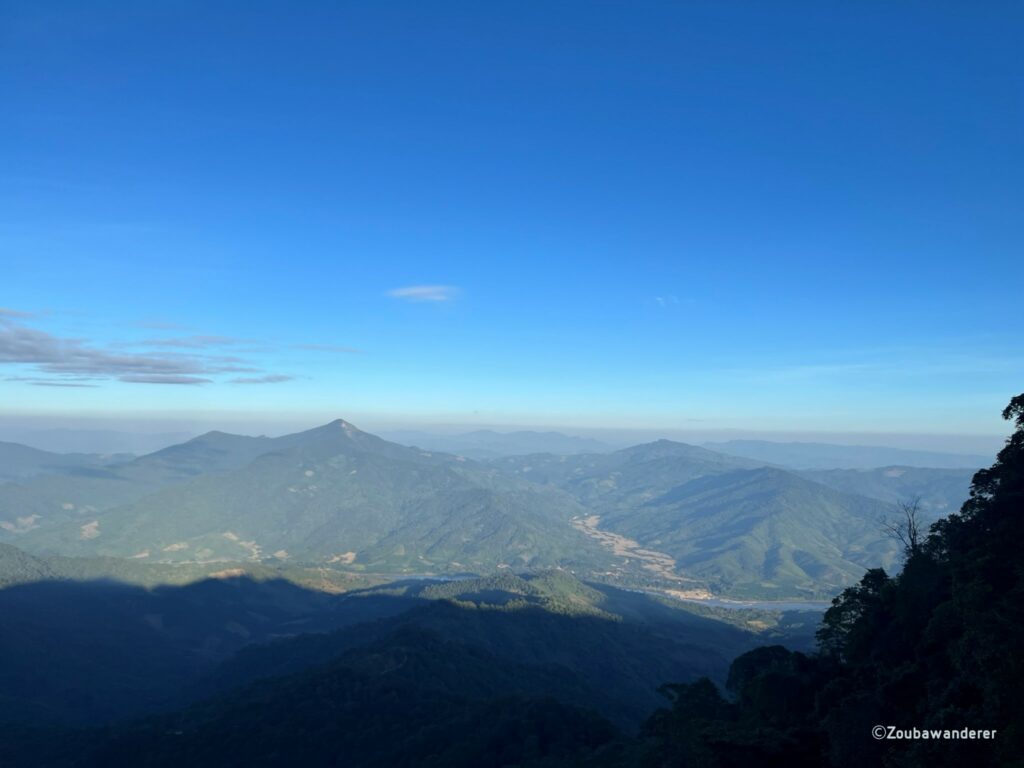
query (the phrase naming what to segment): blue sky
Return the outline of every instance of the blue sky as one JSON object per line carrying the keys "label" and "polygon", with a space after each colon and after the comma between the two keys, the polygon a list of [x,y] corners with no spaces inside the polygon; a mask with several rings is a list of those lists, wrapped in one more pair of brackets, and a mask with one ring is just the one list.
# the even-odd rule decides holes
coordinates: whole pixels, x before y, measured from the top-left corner
{"label": "blue sky", "polygon": [[392,418],[397,422],[717,429],[1003,433],[998,413],[1024,381],[1022,344],[1024,67],[1019,50],[1024,16],[1020,3],[722,3],[691,3],[0,2],[0,307],[0,414],[263,414],[267,419]]}

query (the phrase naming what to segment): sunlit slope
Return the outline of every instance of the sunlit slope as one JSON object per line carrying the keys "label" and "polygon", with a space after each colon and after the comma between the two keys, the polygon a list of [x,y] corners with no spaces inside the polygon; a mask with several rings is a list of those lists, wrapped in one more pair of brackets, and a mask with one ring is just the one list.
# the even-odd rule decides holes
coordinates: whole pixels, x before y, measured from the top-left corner
{"label": "sunlit slope", "polygon": [[22,546],[32,546],[36,534],[58,526],[76,522],[80,525],[90,522],[98,512],[136,500],[160,488],[189,480],[202,474],[222,472],[244,465],[271,448],[272,442],[269,438],[246,437],[219,432],[211,432],[191,440],[124,463],[105,466],[65,466],[61,471],[15,483],[0,484],[0,539]]}
{"label": "sunlit slope", "polygon": [[12,546],[0,542],[0,589],[15,584],[37,581],[52,577],[52,570],[46,561],[35,557]]}
{"label": "sunlit slope", "polygon": [[474,462],[395,445],[339,421],[310,431],[276,439],[271,450],[240,469],[217,475],[201,476],[96,516],[84,525],[70,525],[37,540],[37,545],[68,552],[83,552],[171,561],[262,559],[307,560],[381,570],[489,570],[501,565],[526,566],[603,562],[610,555],[568,524],[581,510],[568,494],[536,487]]}
{"label": "sunlit slope", "polygon": [[211,433],[125,464],[93,471],[87,477],[63,474],[0,487],[2,538],[35,553],[132,558],[138,563],[269,562],[320,565],[376,573],[488,572],[496,568],[561,566],[628,584],[642,583],[746,597],[823,597],[858,579],[865,567],[892,565],[896,547],[884,537],[880,520],[894,512],[886,502],[840,491],[789,471],[679,443],[660,441],[606,454],[520,456],[484,463],[391,443],[339,420],[316,429],[272,439]]}
{"label": "sunlit slope", "polygon": [[605,454],[587,454],[572,456],[541,454],[505,458],[493,461],[492,465],[508,473],[540,484],[558,487],[570,492],[583,503],[599,510],[606,502],[626,507],[644,502],[675,487],[684,481],[739,469],[763,466],[760,462],[729,456],[687,444],[661,440]]}
{"label": "sunlit slope", "polygon": [[880,520],[893,511],[882,502],[842,493],[774,468],[759,468],[693,479],[635,509],[608,509],[600,524],[674,557],[679,570],[707,581],[713,592],[741,596],[826,596],[861,576],[867,566],[894,564],[896,545],[882,534]]}
{"label": "sunlit slope", "polygon": [[714,593],[746,597],[824,597],[859,578],[867,566],[892,565],[897,547],[883,535],[880,520],[894,513],[890,504],[837,491],[788,471],[670,441],[659,441],[610,454],[569,457],[528,456],[494,462],[508,472],[571,492],[596,518],[595,528],[625,537],[652,552],[663,553],[675,561],[675,572],[703,581]]}

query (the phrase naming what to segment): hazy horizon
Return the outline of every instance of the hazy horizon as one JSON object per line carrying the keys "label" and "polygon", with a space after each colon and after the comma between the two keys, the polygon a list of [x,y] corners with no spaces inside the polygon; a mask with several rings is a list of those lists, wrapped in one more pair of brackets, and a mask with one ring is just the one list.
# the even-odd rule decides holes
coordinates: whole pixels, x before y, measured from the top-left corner
{"label": "hazy horizon", "polygon": [[75,450],[88,450],[89,434],[106,432],[149,439],[148,445],[169,445],[213,430],[253,436],[265,435],[272,437],[311,429],[341,418],[361,429],[390,439],[401,433],[457,436],[483,430],[505,434],[519,432],[554,432],[573,437],[594,439],[616,448],[662,439],[697,444],[738,440],[756,440],[780,443],[820,443],[851,446],[880,447],[943,453],[993,455],[1003,444],[1005,435],[969,435],[942,433],[905,433],[778,430],[670,428],[663,429],[582,427],[572,425],[532,423],[518,424],[481,422],[477,423],[390,420],[371,415],[340,412],[289,419],[261,419],[254,416],[231,418],[206,416],[149,418],[111,417],[19,416],[0,414],[0,441],[19,442],[46,450],[62,451],[60,433],[81,433],[74,439]]}

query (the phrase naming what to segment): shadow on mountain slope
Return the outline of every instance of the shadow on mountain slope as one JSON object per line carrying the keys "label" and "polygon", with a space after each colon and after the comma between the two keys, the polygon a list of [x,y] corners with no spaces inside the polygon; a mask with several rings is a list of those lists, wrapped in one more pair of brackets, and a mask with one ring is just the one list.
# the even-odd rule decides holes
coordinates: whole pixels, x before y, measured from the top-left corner
{"label": "shadow on mountain slope", "polygon": [[237,578],[205,581],[182,587],[161,587],[151,590],[110,581],[89,582],[45,581],[16,585],[0,590],[0,722],[99,723],[155,709],[187,689],[244,646],[306,632],[321,632],[411,607],[381,598],[359,604],[344,613],[330,610],[338,598],[302,588],[285,581],[255,581]]}
{"label": "shadow on mountain slope", "polygon": [[576,682],[567,689],[587,692],[567,698],[591,704],[622,725],[637,724],[659,701],[655,688],[664,680],[689,680],[704,675],[723,680],[730,659],[756,644],[758,635],[682,609],[671,609],[641,594],[589,587],[565,574],[521,576],[506,574],[489,578],[442,583],[410,582],[336,596],[300,587],[284,580],[256,581],[246,578],[212,579],[181,587],[168,586],[149,589],[112,582],[39,581],[0,589],[0,723],[96,725],[181,706],[261,678],[294,674],[411,627],[493,656],[502,663],[528,665],[569,674]]}

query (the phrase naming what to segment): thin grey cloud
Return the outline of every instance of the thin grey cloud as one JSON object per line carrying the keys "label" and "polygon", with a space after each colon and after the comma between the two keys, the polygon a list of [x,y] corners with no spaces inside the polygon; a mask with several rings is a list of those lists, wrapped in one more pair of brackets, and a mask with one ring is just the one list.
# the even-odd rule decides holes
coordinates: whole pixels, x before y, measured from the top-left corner
{"label": "thin grey cloud", "polygon": [[32,383],[37,382],[59,381],[64,382],[82,382],[103,381],[102,377],[84,376],[69,376],[58,379],[48,379],[35,376],[9,376],[4,378],[5,381],[22,382]]}
{"label": "thin grey cloud", "polygon": [[321,352],[343,354],[361,354],[362,350],[345,346],[326,344],[296,344],[293,348],[305,350]]}
{"label": "thin grey cloud", "polygon": [[119,381],[129,383],[152,384],[187,385],[198,385],[212,383],[212,379],[192,376],[170,375],[125,375],[118,378]]}
{"label": "thin grey cloud", "polygon": [[33,372],[60,378],[47,380],[50,384],[57,381],[70,382],[84,376],[135,383],[194,384],[211,383],[209,376],[220,374],[264,373],[262,369],[245,358],[234,355],[214,355],[201,353],[204,347],[222,343],[229,337],[197,336],[177,340],[181,344],[165,345],[194,351],[148,350],[139,352],[125,351],[120,345],[101,347],[82,338],[60,337],[18,321],[21,316],[0,313],[0,364],[30,366]]}
{"label": "thin grey cloud", "polygon": [[272,374],[258,377],[243,377],[231,379],[229,383],[236,384],[266,384],[281,383],[294,380],[295,376],[276,374]]}
{"label": "thin grey cloud", "polygon": [[25,312],[5,307],[0,307],[0,317],[15,318],[29,318],[33,316],[32,313]]}
{"label": "thin grey cloud", "polygon": [[389,290],[386,295],[398,299],[415,302],[446,302],[452,300],[458,295],[459,291],[458,287],[447,285],[413,285]]}
{"label": "thin grey cloud", "polygon": [[57,378],[47,378],[24,376],[10,376],[4,378],[5,381],[18,382],[22,382],[32,386],[53,387],[76,388],[96,388],[99,384],[91,382],[103,381],[101,378],[86,376],[73,376]]}

